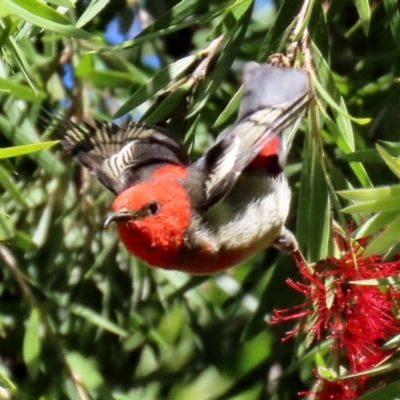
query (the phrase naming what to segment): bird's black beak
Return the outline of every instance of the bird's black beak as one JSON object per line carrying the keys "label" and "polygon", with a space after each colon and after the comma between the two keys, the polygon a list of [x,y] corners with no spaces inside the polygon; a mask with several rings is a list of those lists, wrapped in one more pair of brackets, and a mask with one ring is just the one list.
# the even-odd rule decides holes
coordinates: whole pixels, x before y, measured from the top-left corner
{"label": "bird's black beak", "polygon": [[137,219],[136,213],[130,210],[126,209],[121,209],[121,210],[111,213],[107,218],[104,223],[104,227],[106,227],[112,222],[126,221],[130,220]]}

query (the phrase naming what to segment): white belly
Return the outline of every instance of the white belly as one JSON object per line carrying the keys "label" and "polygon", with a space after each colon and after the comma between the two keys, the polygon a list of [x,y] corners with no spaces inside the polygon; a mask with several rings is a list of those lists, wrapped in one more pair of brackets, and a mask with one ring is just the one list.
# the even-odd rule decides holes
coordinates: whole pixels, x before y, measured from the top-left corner
{"label": "white belly", "polygon": [[205,225],[197,230],[198,239],[212,247],[214,251],[218,252],[222,250],[248,247],[256,251],[269,246],[280,236],[289,212],[290,199],[291,195],[288,183],[283,173],[274,178],[245,172],[231,191],[222,201],[207,211],[205,218]]}

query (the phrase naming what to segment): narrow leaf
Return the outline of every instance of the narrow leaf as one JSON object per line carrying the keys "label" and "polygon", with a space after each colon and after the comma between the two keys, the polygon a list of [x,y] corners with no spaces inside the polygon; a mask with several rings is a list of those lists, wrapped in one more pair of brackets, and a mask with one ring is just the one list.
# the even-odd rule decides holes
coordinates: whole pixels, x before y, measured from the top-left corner
{"label": "narrow leaf", "polygon": [[178,78],[182,74],[191,66],[196,59],[196,56],[192,55],[184,58],[164,68],[156,74],[148,81],[146,85],[140,87],[117,111],[112,118],[118,118],[140,105],[166,86],[173,80]]}
{"label": "narrow leaf", "polygon": [[369,4],[369,0],[355,0],[355,4],[361,21],[361,24],[365,34],[368,35],[369,31],[371,15],[371,12]]}
{"label": "narrow leaf", "polygon": [[351,284],[366,286],[375,286],[392,285],[396,285],[400,284],[400,276],[391,276],[393,277],[388,277],[376,279],[370,279],[360,280],[350,281]]}
{"label": "narrow leaf", "polygon": [[9,158],[23,155],[35,152],[40,150],[49,148],[53,146],[59,142],[58,140],[54,141],[44,142],[39,143],[24,145],[5,148],[0,149],[0,159]]}
{"label": "narrow leaf", "polygon": [[241,86],[237,92],[234,95],[224,110],[220,115],[216,121],[213,126],[213,128],[215,128],[223,124],[232,114],[236,112],[239,106],[243,93],[243,86]]}
{"label": "narrow leaf", "polygon": [[72,305],[71,310],[74,314],[79,316],[87,320],[93,324],[98,326],[106,330],[122,337],[127,337],[129,333],[117,325],[113,322],[92,310],[88,308],[78,305]]}
{"label": "narrow leaf", "polygon": [[74,3],[70,0],[47,0],[48,3],[69,8],[73,8],[74,7]]}
{"label": "narrow leaf", "polygon": [[83,39],[94,39],[97,38],[93,35],[72,25],[69,19],[41,1],[37,0],[2,0],[2,6],[6,8],[6,10],[35,25],[67,36]]}
{"label": "narrow leaf", "polygon": [[184,99],[189,89],[189,85],[185,84],[175,90],[166,97],[161,103],[150,115],[145,118],[146,123],[150,124],[154,124],[165,119]]}
{"label": "narrow leaf", "polygon": [[41,344],[39,332],[39,321],[40,323],[39,313],[36,308],[33,308],[28,322],[24,337],[23,346],[23,358],[26,365],[29,373],[32,379],[36,378],[39,368],[39,358],[41,350]]}
{"label": "narrow leaf", "polygon": [[34,91],[30,88],[24,85],[14,82],[9,79],[0,78],[0,87],[2,91],[8,91],[10,95],[11,95],[17,98],[29,101],[33,101],[46,98],[46,94],[41,91]]}
{"label": "narrow leaf", "polygon": [[389,186],[380,188],[366,189],[358,189],[339,191],[337,193],[344,198],[355,201],[362,201],[362,202],[374,200],[378,200],[389,199],[395,196],[400,196],[400,184],[395,186]]}
{"label": "narrow leaf", "polygon": [[[341,150],[345,153],[353,152],[355,148],[355,142],[352,127],[348,118],[346,118],[341,114],[337,112],[336,119],[336,123],[327,115],[323,109],[320,111],[324,113],[324,121],[335,138],[336,141]],[[329,94],[334,103],[342,105],[347,115],[347,111],[344,106],[344,102],[337,87],[337,84],[332,75],[331,68],[314,42],[312,42],[312,51],[319,81]],[[368,187],[372,185],[363,165],[358,163],[351,163],[350,165],[363,187]],[[343,131],[339,128],[339,124],[344,129]]]}
{"label": "narrow leaf", "polygon": [[273,25],[268,31],[266,36],[262,43],[258,52],[257,59],[260,62],[264,62],[271,53],[282,50],[279,46],[280,42],[286,43],[283,39],[284,36],[288,38],[293,28],[294,19],[299,12],[303,1],[301,0],[284,0],[281,4]]}
{"label": "narrow leaf", "polygon": [[88,5],[83,13],[77,22],[76,25],[77,28],[81,28],[83,26],[91,20],[108,4],[110,0],[91,0],[90,4]]}
{"label": "narrow leaf", "polygon": [[239,51],[250,21],[251,14],[248,10],[240,23],[239,27],[233,30],[233,34],[225,44],[221,55],[216,64],[215,68],[211,73],[197,97],[197,101],[194,102],[193,106],[188,113],[187,118],[190,118],[197,114],[205,105],[210,97],[220,86],[235,59],[237,54]]}
{"label": "narrow leaf", "polygon": [[[296,236],[302,249],[305,250],[308,260],[311,261],[319,260],[327,256],[329,242],[330,228],[330,203],[327,184],[323,169],[321,165],[321,158],[318,149],[318,145],[311,132],[306,135],[304,147],[303,168],[301,178],[299,206],[298,205],[297,229]],[[315,111],[310,110],[310,115]],[[315,125],[314,130],[319,129]]]}
{"label": "narrow leaf", "polygon": [[16,387],[13,382],[4,375],[2,371],[0,371],[0,387],[5,388],[3,389],[14,390],[16,389]]}
{"label": "narrow leaf", "polygon": [[379,154],[394,174],[399,178],[400,178],[400,157],[395,158],[390,156],[390,154],[381,146],[377,144],[376,143],[376,147]]}
{"label": "narrow leaf", "polygon": [[[214,9],[204,14],[200,15],[195,18],[188,18],[184,21],[175,23],[172,21],[177,21],[187,12],[178,15],[180,17],[172,17],[170,12],[166,13],[160,19],[156,21],[134,38],[117,45],[109,46],[104,47],[98,50],[93,51],[90,53],[99,53],[131,48],[136,46],[142,43],[150,41],[193,25],[198,25],[211,19],[215,19],[218,15],[223,13],[226,7],[226,3],[222,3],[217,5]],[[189,3],[193,4],[193,0],[189,0],[178,3],[177,7],[183,3]],[[171,12],[175,9],[172,9]]]}
{"label": "narrow leaf", "polygon": [[[383,161],[376,149],[366,149],[364,150],[360,150],[347,154],[340,155],[338,158],[349,162],[372,163],[383,164]],[[400,156],[400,147],[394,147],[392,148],[388,148],[386,149],[389,154],[396,157]]]}
{"label": "narrow leaf", "polygon": [[[0,115],[0,128],[2,134],[17,145],[31,145],[40,141],[40,139],[36,133],[34,128],[29,120],[24,120],[24,122],[20,123],[16,127],[14,121],[19,121],[20,115],[18,110],[14,107],[6,110],[7,117]],[[46,151],[39,151],[41,152],[29,153],[28,156],[34,160],[44,169],[49,173],[53,175],[61,175],[64,171],[64,166],[54,155]]]}
{"label": "narrow leaf", "polygon": [[361,203],[349,206],[343,209],[342,212],[347,213],[369,213],[385,211],[392,211],[400,209],[400,196],[392,196],[391,198],[380,200],[374,200]]}
{"label": "narrow leaf", "polygon": [[0,165],[0,184],[12,197],[20,206],[24,208],[28,207],[25,197],[21,191],[20,191],[11,178],[10,174],[2,167]]}
{"label": "narrow leaf", "polygon": [[386,12],[387,17],[389,21],[390,29],[395,42],[396,42],[397,46],[400,46],[400,20],[399,7],[398,0],[383,0],[383,2]]}
{"label": "narrow leaf", "polygon": [[365,250],[365,257],[373,254],[381,254],[385,252],[392,246],[400,241],[400,216],[399,216],[393,220],[381,234],[370,242]]}
{"label": "narrow leaf", "polygon": [[364,125],[370,122],[372,118],[357,118],[353,117],[346,112],[346,111],[342,109],[344,103],[341,102],[341,106],[340,106],[333,100],[329,94],[323,87],[319,82],[315,76],[312,76],[312,81],[318,92],[325,101],[336,111],[342,114],[352,121],[355,122],[360,125]]}
{"label": "narrow leaf", "polygon": [[381,387],[380,388],[358,398],[360,399],[357,400],[372,400],[393,399],[397,399],[400,392],[400,382],[398,379],[397,381],[390,383],[386,383]]}
{"label": "narrow leaf", "polygon": [[[15,61],[28,83],[34,92],[38,92],[38,86],[35,80],[35,76],[30,65],[26,59],[24,53],[20,48],[13,37],[9,36],[7,40],[7,47],[13,57],[14,63]],[[2,26],[2,22],[0,19],[0,26]]]}
{"label": "narrow leaf", "polygon": [[359,239],[363,237],[369,236],[377,232],[388,225],[392,221],[399,215],[399,211],[394,211],[390,212],[381,212],[377,214],[372,217],[367,221],[357,230],[356,234],[355,239]]}
{"label": "narrow leaf", "polygon": [[69,365],[73,373],[75,378],[86,388],[90,390],[96,389],[103,384],[103,378],[99,372],[95,364],[89,359],[85,357],[82,354],[75,352],[68,354],[66,358]]}

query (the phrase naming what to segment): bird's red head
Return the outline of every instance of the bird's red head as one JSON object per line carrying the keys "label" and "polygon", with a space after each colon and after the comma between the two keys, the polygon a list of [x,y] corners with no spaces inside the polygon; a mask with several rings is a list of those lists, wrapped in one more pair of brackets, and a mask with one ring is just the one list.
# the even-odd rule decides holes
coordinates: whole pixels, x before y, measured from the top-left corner
{"label": "bird's red head", "polygon": [[190,203],[187,193],[178,180],[155,176],[151,179],[135,185],[119,194],[112,205],[113,213],[107,221],[117,221],[119,235],[123,243],[131,253],[144,260],[150,265],[168,268],[173,264],[176,254],[183,242],[185,233],[190,223],[191,209]]}

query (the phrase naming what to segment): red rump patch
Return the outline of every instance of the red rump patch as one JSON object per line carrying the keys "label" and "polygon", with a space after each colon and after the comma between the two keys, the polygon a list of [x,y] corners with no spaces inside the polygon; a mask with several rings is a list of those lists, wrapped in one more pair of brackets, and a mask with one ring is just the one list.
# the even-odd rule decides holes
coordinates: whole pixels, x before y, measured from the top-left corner
{"label": "red rump patch", "polygon": [[169,164],[168,165],[162,166],[158,168],[153,172],[152,177],[153,179],[161,178],[165,177],[171,179],[181,179],[186,178],[190,175],[188,175],[188,171],[186,166]]}
{"label": "red rump patch", "polygon": [[250,166],[255,168],[266,167],[270,172],[275,173],[279,173],[282,169],[279,163],[279,153],[281,145],[281,139],[277,136],[275,136],[264,146],[258,155],[250,164]]}

